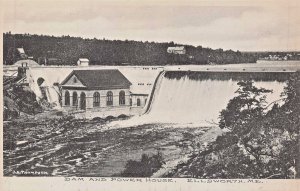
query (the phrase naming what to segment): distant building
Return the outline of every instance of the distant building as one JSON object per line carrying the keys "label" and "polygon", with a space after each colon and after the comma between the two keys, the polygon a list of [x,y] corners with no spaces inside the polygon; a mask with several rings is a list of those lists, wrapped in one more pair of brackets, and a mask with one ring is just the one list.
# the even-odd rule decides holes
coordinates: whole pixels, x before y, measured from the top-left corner
{"label": "distant building", "polygon": [[186,50],[184,46],[177,46],[175,47],[168,47],[167,52],[171,54],[186,54]]}
{"label": "distant building", "polygon": [[79,58],[78,62],[77,60],[77,65],[80,66],[89,66],[89,60],[86,58]]}
{"label": "distant building", "polygon": [[65,80],[61,83],[62,89],[62,105],[65,110],[71,112],[84,112],[87,118],[97,117],[118,116],[122,114],[129,115],[130,111],[130,90],[131,83],[119,70],[113,69],[115,70],[75,70],[68,75]]}

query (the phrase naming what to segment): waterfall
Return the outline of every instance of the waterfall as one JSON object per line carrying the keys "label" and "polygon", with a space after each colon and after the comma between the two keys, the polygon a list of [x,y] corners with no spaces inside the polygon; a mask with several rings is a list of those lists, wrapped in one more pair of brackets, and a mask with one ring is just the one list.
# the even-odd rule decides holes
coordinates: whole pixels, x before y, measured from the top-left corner
{"label": "waterfall", "polygon": [[37,83],[37,80],[35,80],[34,75],[30,67],[26,72],[26,78],[28,83],[31,90],[35,93],[37,101],[39,101],[43,96],[40,88]]}
{"label": "waterfall", "polygon": [[[160,90],[157,94],[156,98],[153,102],[152,108],[148,115],[154,122],[175,123],[189,123],[206,124],[217,123],[219,114],[222,109],[225,109],[230,99],[231,99],[236,95],[235,93],[238,88],[237,81],[233,80],[214,80],[210,79],[200,80],[191,80],[186,76],[179,79],[170,79],[164,78],[161,84]],[[262,81],[258,82],[253,82],[255,86],[273,90],[273,92],[266,96],[267,103],[271,103],[279,99],[284,87],[284,83],[275,81],[273,82],[265,82]]]}
{"label": "waterfall", "polygon": [[55,109],[59,109],[61,108],[59,100],[59,96],[57,92],[53,86],[51,87],[47,86],[46,88],[45,86],[46,97],[47,95],[47,101],[53,105]]}
{"label": "waterfall", "polygon": [[280,78],[278,73],[267,74],[259,73],[235,73],[231,74],[227,72],[212,73],[206,72],[173,72],[166,72],[163,77],[158,77],[158,82],[155,86],[152,92],[153,99],[149,101],[151,105],[144,115],[134,117],[126,121],[113,123],[112,125],[128,126],[132,126],[150,123],[158,123],[193,124],[199,126],[209,126],[217,124],[219,121],[219,115],[221,110],[226,108],[229,100],[236,96],[236,92],[239,87],[237,83],[243,80],[253,80],[255,86],[273,90],[273,92],[266,95],[266,105],[275,101],[280,100],[280,96],[283,91],[288,74],[280,74]]}
{"label": "waterfall", "polygon": [[[58,91],[60,90],[55,90],[56,86],[52,85],[48,85],[51,84],[51,74],[45,75],[36,75],[38,74],[37,69],[33,70],[30,68],[29,68],[26,73],[26,77],[29,84],[30,89],[35,93],[37,101],[40,101],[43,97],[42,88],[46,96],[48,102],[53,105],[55,109],[59,109],[61,108],[59,100],[59,95]],[[42,76],[46,79],[45,80],[41,86],[38,85],[37,81],[40,76]],[[49,82],[50,80],[50,84]]]}

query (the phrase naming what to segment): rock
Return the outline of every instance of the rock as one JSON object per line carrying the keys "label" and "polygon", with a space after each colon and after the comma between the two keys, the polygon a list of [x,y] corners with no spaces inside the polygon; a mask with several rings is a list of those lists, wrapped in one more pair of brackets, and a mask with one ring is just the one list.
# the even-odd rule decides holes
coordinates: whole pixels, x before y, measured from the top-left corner
{"label": "rock", "polygon": [[191,177],[189,175],[181,174],[179,174],[178,177],[181,178],[186,178]]}
{"label": "rock", "polygon": [[17,141],[16,143],[16,146],[24,146],[29,144],[29,142],[25,140],[21,141]]}

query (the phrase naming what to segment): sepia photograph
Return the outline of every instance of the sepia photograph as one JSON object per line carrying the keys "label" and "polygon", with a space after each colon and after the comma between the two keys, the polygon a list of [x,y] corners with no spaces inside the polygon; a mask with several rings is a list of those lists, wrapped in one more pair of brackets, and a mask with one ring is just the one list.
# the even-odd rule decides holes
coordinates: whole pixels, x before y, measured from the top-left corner
{"label": "sepia photograph", "polygon": [[[86,1],[72,0],[2,0],[1,4],[2,92],[2,173],[1,190],[37,190],[37,183],[34,188],[25,181],[49,180],[49,184],[55,186],[54,178],[63,184],[73,185],[75,190],[90,190],[76,185],[94,182],[103,182],[129,184],[139,190],[157,190],[170,184],[180,189],[181,181],[188,185],[181,190],[201,190],[209,184],[218,183],[219,188],[231,184],[244,184],[251,183],[262,189],[267,181],[293,181],[293,186],[283,190],[299,191],[300,162],[300,27],[299,2],[295,0],[239,1],[224,0],[208,1],[130,0],[90,0]],[[40,190],[52,190],[45,185]],[[94,184],[100,190],[101,186]]]}

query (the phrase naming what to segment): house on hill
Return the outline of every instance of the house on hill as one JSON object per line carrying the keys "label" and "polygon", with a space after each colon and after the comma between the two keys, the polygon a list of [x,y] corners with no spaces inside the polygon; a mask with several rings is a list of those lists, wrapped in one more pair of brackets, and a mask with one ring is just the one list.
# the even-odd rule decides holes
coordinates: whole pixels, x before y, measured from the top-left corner
{"label": "house on hill", "polygon": [[85,118],[102,117],[112,116],[116,117],[122,114],[129,115],[130,109],[130,89],[131,83],[119,70],[115,69],[109,70],[75,70],[71,72],[61,84],[62,90],[62,107],[70,113],[83,113]]}
{"label": "house on hill", "polygon": [[186,54],[186,50],[184,46],[178,46],[174,47],[169,47],[167,48],[167,52],[171,54]]}

